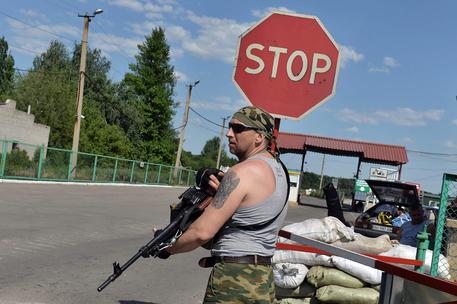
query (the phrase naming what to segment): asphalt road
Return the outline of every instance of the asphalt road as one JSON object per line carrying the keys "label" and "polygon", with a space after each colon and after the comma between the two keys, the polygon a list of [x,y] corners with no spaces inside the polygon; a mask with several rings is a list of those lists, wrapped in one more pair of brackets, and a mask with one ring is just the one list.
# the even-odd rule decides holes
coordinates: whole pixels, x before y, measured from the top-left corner
{"label": "asphalt road", "polygon": [[[0,183],[0,304],[35,304],[50,303],[54,304],[93,303],[141,304],[162,303],[201,303],[210,270],[200,268],[196,262],[208,253],[203,248],[190,253],[174,256],[167,260],[141,258],[117,280],[100,293],[96,289],[112,272],[111,264],[115,261],[123,263],[136,253],[139,248],[150,240],[153,227],[162,227],[168,224],[169,204],[177,201],[177,197],[185,188],[64,185],[20,184]],[[320,218],[326,215],[325,203],[315,199],[307,199],[304,205],[290,205],[286,224],[310,218]]]}

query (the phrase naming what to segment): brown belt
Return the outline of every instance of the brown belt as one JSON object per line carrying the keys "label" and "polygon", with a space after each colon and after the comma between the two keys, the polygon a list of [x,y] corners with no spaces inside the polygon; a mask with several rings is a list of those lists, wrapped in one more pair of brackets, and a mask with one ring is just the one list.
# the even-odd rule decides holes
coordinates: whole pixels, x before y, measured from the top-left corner
{"label": "brown belt", "polygon": [[213,267],[217,263],[223,262],[228,263],[248,264],[263,265],[271,265],[271,256],[245,255],[247,256],[215,256],[207,257],[200,259],[199,264],[202,268]]}

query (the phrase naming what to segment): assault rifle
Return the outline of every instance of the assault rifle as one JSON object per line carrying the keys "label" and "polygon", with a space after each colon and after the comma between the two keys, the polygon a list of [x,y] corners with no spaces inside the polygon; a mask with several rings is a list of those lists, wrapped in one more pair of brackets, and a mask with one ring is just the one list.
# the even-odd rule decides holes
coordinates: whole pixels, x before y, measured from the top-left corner
{"label": "assault rifle", "polygon": [[[113,262],[113,273],[96,289],[100,292],[107,286],[114,281],[129,267],[141,257],[157,257],[161,251],[173,245],[183,233],[203,212],[206,207],[210,204],[212,197],[205,191],[200,188],[194,187],[190,187],[178,197],[181,200],[178,204],[170,206],[171,210],[170,223],[164,228],[156,232],[153,239],[139,249],[137,253],[121,266],[118,262]],[[197,174],[197,180],[199,179]]]}

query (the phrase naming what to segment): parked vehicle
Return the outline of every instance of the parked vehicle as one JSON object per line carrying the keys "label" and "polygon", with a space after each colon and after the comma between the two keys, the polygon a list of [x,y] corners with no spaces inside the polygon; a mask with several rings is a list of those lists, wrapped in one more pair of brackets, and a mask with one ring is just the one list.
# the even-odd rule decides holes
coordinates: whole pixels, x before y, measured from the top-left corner
{"label": "parked vehicle", "polygon": [[[396,181],[374,180],[366,180],[366,181],[379,202],[359,215],[355,221],[354,226],[355,232],[371,237],[376,237],[383,234],[388,234],[391,239],[396,239],[400,230],[401,225],[405,222],[410,220],[409,216],[407,213],[410,206],[420,203],[420,189],[417,184]],[[434,219],[438,211],[438,207],[423,206],[428,219]]]}

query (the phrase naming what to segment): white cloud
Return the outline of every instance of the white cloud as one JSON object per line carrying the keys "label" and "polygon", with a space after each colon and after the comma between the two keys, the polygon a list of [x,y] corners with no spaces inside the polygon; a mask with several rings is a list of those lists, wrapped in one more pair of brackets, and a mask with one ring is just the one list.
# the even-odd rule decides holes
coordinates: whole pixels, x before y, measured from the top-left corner
{"label": "white cloud", "polygon": [[136,34],[143,36],[148,35],[151,33],[152,29],[162,25],[163,28],[163,23],[159,22],[156,22],[146,21],[142,23],[134,23],[128,24],[128,29]]}
{"label": "white cloud", "polygon": [[269,7],[263,10],[252,10],[252,14],[253,16],[258,18],[262,18],[266,16],[270,13],[274,11],[286,12],[290,13],[294,13],[296,12],[285,7]]}
{"label": "white cloud", "polygon": [[138,44],[144,42],[140,39],[132,38],[128,38],[111,34],[99,33],[92,33],[93,39],[91,39],[91,45],[93,48],[97,48],[101,50],[107,54],[112,53],[117,53],[121,54],[131,56],[133,61],[133,56],[137,54],[138,50]]}
{"label": "white cloud", "polygon": [[398,62],[392,57],[384,57],[383,62],[383,64],[389,67],[394,68],[399,66]]}
{"label": "white cloud", "polygon": [[168,4],[160,5],[153,4],[149,2],[144,5],[144,9],[146,16],[147,17],[151,19],[160,19],[164,18],[163,13],[169,13],[173,12],[173,8],[172,6]]}
{"label": "white cloud", "polygon": [[196,101],[192,101],[192,106],[196,109],[201,109],[213,111],[214,110],[221,111],[226,111],[230,114],[242,107],[247,105],[246,101],[242,99],[234,100],[227,96],[220,96],[215,98],[215,100],[211,102],[207,101],[198,100]]}
{"label": "white cloud", "polygon": [[25,10],[26,9],[21,9],[20,12],[24,15],[31,18],[36,19],[34,20],[38,19],[45,22],[48,22],[49,20],[46,16],[46,15],[31,9]]}
{"label": "white cloud", "polygon": [[457,125],[457,119],[454,119],[452,122],[452,124]]}
{"label": "white cloud", "polygon": [[355,126],[347,128],[346,127],[345,131],[353,133],[359,133],[359,128]]}
{"label": "white cloud", "polygon": [[174,12],[174,7],[171,5],[176,3],[175,2],[167,1],[157,1],[158,5],[152,2],[145,2],[138,0],[109,0],[108,2],[110,5],[122,7],[131,10],[135,12],[142,12],[147,18],[152,19],[163,19],[165,18],[164,14]]}
{"label": "white cloud", "polygon": [[176,78],[178,82],[187,82],[189,81],[189,77],[185,74],[179,71],[176,70],[174,71],[175,77]]}
{"label": "white cloud", "polygon": [[143,10],[143,4],[141,1],[137,0],[111,0],[107,2],[109,3],[108,4],[116,6],[122,7],[138,12],[142,12]]}
{"label": "white cloud", "polygon": [[237,23],[235,20],[223,18],[216,18],[204,16],[198,16],[189,10],[187,13],[187,17],[190,21],[199,26],[196,37],[192,37],[189,39],[182,39],[185,37],[189,37],[190,33],[188,33],[180,39],[180,43],[182,48],[198,56],[208,59],[215,59],[224,61],[228,63],[232,63],[234,59],[234,56],[239,35],[247,29],[252,24],[248,23]]}
{"label": "white cloud", "polygon": [[340,53],[340,65],[343,69],[347,65],[349,61],[352,61],[356,63],[364,59],[364,55],[360,53],[357,52],[353,47],[349,46],[339,45]]}
{"label": "white cloud", "polygon": [[387,67],[370,67],[368,71],[372,73],[390,73],[390,69]]}
{"label": "white cloud", "polygon": [[444,110],[437,110],[433,109],[425,111],[417,111],[410,108],[398,108],[394,110],[380,111],[376,111],[375,115],[381,119],[392,122],[397,125],[404,126],[426,126],[428,121],[439,121],[444,113]]}
{"label": "white cloud", "polygon": [[378,123],[378,119],[370,115],[362,114],[363,113],[358,113],[350,109],[344,108],[346,109],[343,109],[337,113],[337,117],[342,121],[355,123],[364,124],[376,125]]}
{"label": "white cloud", "polygon": [[457,143],[456,143],[452,140],[446,140],[444,144],[445,147],[454,149],[457,148]]}
{"label": "white cloud", "polygon": [[[26,22],[33,25],[33,27],[12,19],[7,18],[6,20],[13,34],[12,44],[22,48],[34,51],[35,54],[43,52],[48,48],[51,41],[54,40],[58,40],[62,41],[64,36],[66,39],[62,42],[67,42],[73,39],[78,40],[77,37],[80,37],[80,29],[74,26],[62,24],[47,25],[36,21],[38,20],[31,21],[27,20]],[[32,53],[27,51],[16,48],[20,52],[28,54]]]}
{"label": "white cloud", "polygon": [[393,110],[380,110],[369,113],[365,113],[357,112],[353,110],[345,108],[338,112],[337,113],[337,117],[342,121],[353,123],[375,125],[383,123],[391,123],[400,126],[424,126],[433,121],[440,121],[444,113],[443,110],[432,109],[423,111],[419,111],[407,107],[403,108],[397,108]]}
{"label": "white cloud", "polygon": [[399,64],[396,59],[392,57],[387,56],[383,58],[383,64],[382,66],[378,66],[370,67],[368,71],[372,73],[390,73],[391,69],[395,68],[399,66]]}

